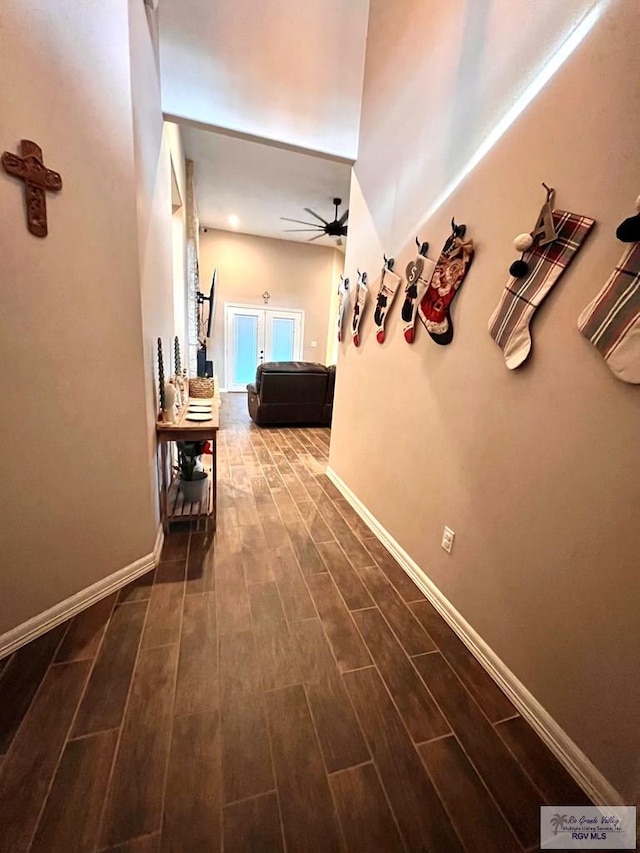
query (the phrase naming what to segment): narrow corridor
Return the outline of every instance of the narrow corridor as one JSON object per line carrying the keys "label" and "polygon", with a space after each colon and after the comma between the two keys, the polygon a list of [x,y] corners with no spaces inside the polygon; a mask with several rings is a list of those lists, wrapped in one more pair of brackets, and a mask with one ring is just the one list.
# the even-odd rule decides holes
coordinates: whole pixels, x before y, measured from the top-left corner
{"label": "narrow corridor", "polygon": [[198,851],[311,853],[397,851],[520,851],[538,848],[540,804],[581,804],[589,801],[412,582],[325,476],[330,432],[326,429],[257,429],[247,417],[245,395],[223,396],[219,442],[219,516],[216,534],[176,529],[166,541],[158,568],[0,662],[0,849],[1,853],[92,851]]}

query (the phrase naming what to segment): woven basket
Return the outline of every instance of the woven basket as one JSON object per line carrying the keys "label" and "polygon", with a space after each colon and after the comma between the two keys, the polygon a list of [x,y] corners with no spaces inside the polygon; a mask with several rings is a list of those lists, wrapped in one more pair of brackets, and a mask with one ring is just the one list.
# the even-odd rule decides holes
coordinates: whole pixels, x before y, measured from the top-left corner
{"label": "woven basket", "polygon": [[198,377],[189,379],[189,396],[195,398],[209,398],[214,396],[214,382],[213,378]]}

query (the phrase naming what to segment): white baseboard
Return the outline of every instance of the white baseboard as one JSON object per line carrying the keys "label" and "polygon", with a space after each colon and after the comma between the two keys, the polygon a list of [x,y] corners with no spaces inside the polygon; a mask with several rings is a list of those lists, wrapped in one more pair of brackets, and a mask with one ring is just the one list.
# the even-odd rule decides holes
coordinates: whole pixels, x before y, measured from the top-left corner
{"label": "white baseboard", "polygon": [[596,804],[623,804],[624,799],[515,675],[464,618],[418,565],[381,524],[355,494],[331,468],[327,467],[327,475],[357,513],[388,550],[493,679],[509,698],[520,713],[529,723],[570,774]]}
{"label": "white baseboard", "polygon": [[159,561],[164,539],[163,528],[159,525],[153,551],[75,594],[0,636],[0,660],[6,656],[115,591],[141,575],[156,567]]}

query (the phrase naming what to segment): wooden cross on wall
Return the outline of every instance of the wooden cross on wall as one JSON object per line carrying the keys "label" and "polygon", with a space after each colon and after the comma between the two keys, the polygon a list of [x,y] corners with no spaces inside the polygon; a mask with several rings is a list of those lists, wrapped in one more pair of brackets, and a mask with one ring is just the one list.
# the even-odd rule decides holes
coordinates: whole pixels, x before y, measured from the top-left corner
{"label": "wooden cross on wall", "polygon": [[36,236],[45,237],[48,232],[47,225],[46,190],[56,192],[62,190],[62,179],[60,174],[43,166],[43,150],[34,142],[27,140],[21,140],[20,156],[5,151],[0,160],[2,166],[7,173],[24,181],[28,231]]}

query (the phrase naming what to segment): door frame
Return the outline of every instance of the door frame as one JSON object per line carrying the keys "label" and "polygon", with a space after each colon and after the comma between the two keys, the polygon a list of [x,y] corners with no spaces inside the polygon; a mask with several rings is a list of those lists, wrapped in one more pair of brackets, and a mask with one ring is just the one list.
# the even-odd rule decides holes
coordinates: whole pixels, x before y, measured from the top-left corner
{"label": "door frame", "polygon": [[230,367],[232,363],[231,349],[233,337],[231,330],[231,318],[233,310],[257,311],[263,312],[265,321],[263,325],[266,345],[266,316],[268,312],[299,315],[300,324],[300,333],[299,344],[300,358],[302,358],[304,351],[305,309],[295,309],[282,306],[273,306],[257,303],[224,302],[224,340],[223,345],[225,386],[224,390],[228,391],[232,388]]}

